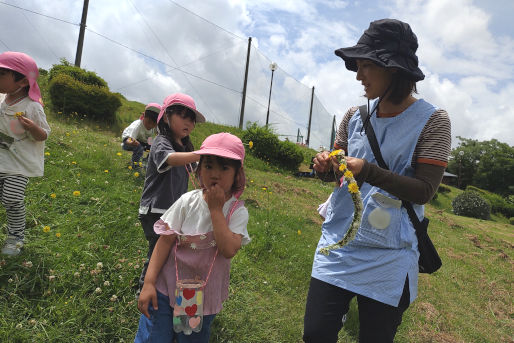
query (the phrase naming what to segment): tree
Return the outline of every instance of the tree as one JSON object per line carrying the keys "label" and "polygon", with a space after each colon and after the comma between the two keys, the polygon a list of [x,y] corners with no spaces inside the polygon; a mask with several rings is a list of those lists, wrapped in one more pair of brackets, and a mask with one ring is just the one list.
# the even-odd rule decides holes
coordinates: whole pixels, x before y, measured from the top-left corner
{"label": "tree", "polygon": [[452,150],[448,168],[449,171],[459,176],[461,189],[471,185],[505,196],[510,194],[514,194],[514,148],[505,143],[502,143],[495,139],[488,141],[481,141],[465,138],[458,136],[457,138],[461,141],[458,147]]}

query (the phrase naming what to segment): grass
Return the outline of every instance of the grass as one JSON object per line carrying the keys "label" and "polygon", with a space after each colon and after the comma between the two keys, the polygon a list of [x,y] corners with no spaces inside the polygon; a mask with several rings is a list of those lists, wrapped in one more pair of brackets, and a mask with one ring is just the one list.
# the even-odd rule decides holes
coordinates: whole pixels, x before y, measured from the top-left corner
{"label": "grass", "polygon": [[[27,242],[23,254],[14,258],[0,257],[0,342],[132,342],[139,322],[134,288],[146,251],[146,242],[136,215],[144,178],[127,169],[131,156],[120,148],[119,134],[81,118],[62,119],[58,114],[48,113],[52,133],[47,143],[44,178],[31,179],[27,191]],[[250,213],[248,229],[253,241],[238,253],[232,262],[230,296],[214,323],[211,342],[301,342],[304,309],[313,257],[320,234],[321,220],[316,211],[318,204],[324,202],[331,191],[331,185],[309,178],[296,178],[249,155],[245,163],[248,185],[243,196]],[[427,208],[427,215],[431,220],[429,232],[443,260],[443,267],[435,275],[420,275],[418,298],[407,311],[397,335],[397,342],[512,342],[514,308],[512,298],[512,261],[514,242],[511,225],[501,221],[486,221],[455,216],[451,212],[451,200],[459,191],[453,188],[450,193],[442,193]],[[348,320],[340,334],[339,342],[358,342],[358,317],[356,305],[352,304]],[[206,123],[197,126],[192,136],[196,148],[209,133],[224,131],[241,134],[237,128]],[[0,222],[5,233],[5,212],[0,210]]]}

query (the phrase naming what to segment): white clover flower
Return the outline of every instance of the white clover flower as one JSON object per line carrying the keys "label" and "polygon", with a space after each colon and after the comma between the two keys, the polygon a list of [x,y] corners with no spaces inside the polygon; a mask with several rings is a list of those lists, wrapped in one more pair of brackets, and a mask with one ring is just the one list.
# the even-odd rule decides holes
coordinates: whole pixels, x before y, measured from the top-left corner
{"label": "white clover flower", "polygon": [[111,302],[116,302],[118,298],[117,297],[116,295],[112,295],[110,299]]}
{"label": "white clover flower", "polygon": [[97,268],[99,269],[103,268],[103,263],[102,262],[98,262],[97,264]]}
{"label": "white clover flower", "polygon": [[110,286],[110,282],[106,280],[105,282],[104,280],[104,286]]}
{"label": "white clover flower", "polygon": [[16,326],[17,330],[18,329],[24,328],[23,327],[22,323],[18,323]]}
{"label": "white clover flower", "polygon": [[56,277],[55,275],[49,275],[48,277],[49,281],[54,281]]}
{"label": "white clover flower", "polygon": [[14,280],[11,278],[9,278],[8,281],[8,283],[12,283]]}
{"label": "white clover flower", "polygon": [[74,275],[74,277],[78,277],[76,278],[80,277],[80,273],[79,272],[75,272]]}
{"label": "white clover flower", "polygon": [[95,290],[95,293],[98,294],[102,293],[102,289],[99,287],[98,286]]}

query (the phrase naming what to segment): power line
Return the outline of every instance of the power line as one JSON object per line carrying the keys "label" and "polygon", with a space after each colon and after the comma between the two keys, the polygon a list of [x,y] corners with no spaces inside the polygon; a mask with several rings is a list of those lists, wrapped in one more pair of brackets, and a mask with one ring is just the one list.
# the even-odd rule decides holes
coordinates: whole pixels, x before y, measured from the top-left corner
{"label": "power line", "polygon": [[25,11],[39,15],[52,19],[76,26],[80,26],[80,24],[71,22],[58,18],[44,14],[24,8],[14,5],[0,1],[0,5],[1,4],[9,6]]}
{"label": "power line", "polygon": [[177,67],[172,66],[158,59],[146,54],[114,40],[102,34],[98,33],[94,31],[89,28],[85,28],[90,32],[99,36],[113,43],[121,46],[143,56],[154,61],[162,64],[167,66],[173,70],[178,70],[186,74],[202,80],[204,81],[218,86],[234,92],[236,93],[240,93],[240,91],[231,88],[220,84],[215,82],[199,76],[188,72]]}
{"label": "power line", "polygon": [[190,13],[195,16],[207,22],[212,25],[213,25],[226,32],[242,40],[246,41],[246,38],[241,37],[230,31],[212,22],[205,18],[190,10],[179,4],[175,1],[171,0],[168,1]]}

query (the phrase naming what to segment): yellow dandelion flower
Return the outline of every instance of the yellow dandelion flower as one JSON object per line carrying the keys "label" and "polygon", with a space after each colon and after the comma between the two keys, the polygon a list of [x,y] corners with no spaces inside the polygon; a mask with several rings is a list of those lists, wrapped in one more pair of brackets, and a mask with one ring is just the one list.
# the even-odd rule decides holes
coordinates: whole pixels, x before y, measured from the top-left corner
{"label": "yellow dandelion flower", "polygon": [[106,173],[110,172],[108,170],[104,170],[105,174]]}
{"label": "yellow dandelion flower", "polygon": [[56,194],[55,193],[51,193],[53,194],[50,194],[50,197],[55,199],[56,198]]}
{"label": "yellow dandelion flower", "polygon": [[118,151],[117,156],[122,156],[122,154],[123,153],[119,152]]}
{"label": "yellow dandelion flower", "polygon": [[344,172],[347,168],[345,164],[341,164],[339,167],[339,171]]}
{"label": "yellow dandelion flower", "polygon": [[140,173],[139,175],[139,172],[135,172],[134,175],[134,177],[139,177]]}
{"label": "yellow dandelion flower", "polygon": [[43,232],[48,233],[50,231],[50,227],[48,226],[44,226],[43,231]]}
{"label": "yellow dandelion flower", "polygon": [[332,151],[329,155],[329,157],[331,157],[339,155],[342,151],[342,149],[340,149]]}
{"label": "yellow dandelion flower", "polygon": [[139,166],[142,166],[142,162],[139,162]]}
{"label": "yellow dandelion flower", "polygon": [[131,170],[132,170],[132,166],[128,166],[128,169]]}
{"label": "yellow dandelion flower", "polygon": [[62,237],[61,236],[61,233],[58,232],[54,235],[58,238]]}
{"label": "yellow dandelion flower", "polygon": [[66,134],[66,136],[69,136],[70,135],[67,131]]}
{"label": "yellow dandelion flower", "polygon": [[45,154],[44,152],[45,156],[50,156],[50,152],[45,152]]}
{"label": "yellow dandelion flower", "polygon": [[266,191],[268,189],[265,187],[263,187],[262,190]]}
{"label": "yellow dandelion flower", "polygon": [[75,161],[70,162],[75,165],[78,163]]}
{"label": "yellow dandelion flower", "polygon": [[24,112],[16,112],[15,115],[16,118],[20,117],[24,115]]}
{"label": "yellow dandelion flower", "polygon": [[80,191],[74,191],[73,194],[75,196],[80,196]]}
{"label": "yellow dandelion flower", "polygon": [[348,185],[348,189],[350,193],[357,193],[359,190],[357,183],[353,182],[352,182]]}
{"label": "yellow dandelion flower", "polygon": [[252,149],[254,144],[253,141],[249,141],[249,148]]}
{"label": "yellow dandelion flower", "polygon": [[353,178],[353,174],[350,170],[346,170],[344,174],[344,177],[349,178]]}
{"label": "yellow dandelion flower", "polygon": [[297,231],[298,235],[301,235],[302,231],[301,233],[301,230],[299,230]]}

